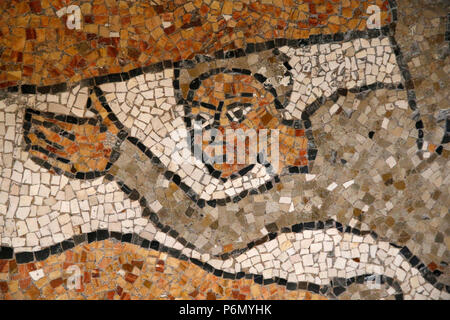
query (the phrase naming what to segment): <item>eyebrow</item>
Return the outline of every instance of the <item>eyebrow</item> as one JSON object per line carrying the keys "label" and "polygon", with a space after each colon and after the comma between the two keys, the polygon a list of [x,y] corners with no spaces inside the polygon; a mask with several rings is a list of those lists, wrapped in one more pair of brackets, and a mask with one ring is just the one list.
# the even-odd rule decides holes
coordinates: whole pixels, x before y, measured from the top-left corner
{"label": "eyebrow", "polygon": [[235,102],[226,106],[227,109],[232,109],[236,107],[250,107],[254,105],[251,103],[247,103]]}

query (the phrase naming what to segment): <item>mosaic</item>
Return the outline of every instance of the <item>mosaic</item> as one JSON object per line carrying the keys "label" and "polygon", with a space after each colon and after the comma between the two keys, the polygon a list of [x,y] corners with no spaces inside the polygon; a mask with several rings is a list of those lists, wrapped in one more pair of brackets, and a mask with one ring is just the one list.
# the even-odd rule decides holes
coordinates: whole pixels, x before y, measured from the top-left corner
{"label": "mosaic", "polygon": [[252,300],[450,300],[449,164],[450,120],[449,93],[450,23],[448,1],[414,0],[211,0],[127,1],[105,0],[0,1],[0,300],[76,299],[115,300],[145,299]]}

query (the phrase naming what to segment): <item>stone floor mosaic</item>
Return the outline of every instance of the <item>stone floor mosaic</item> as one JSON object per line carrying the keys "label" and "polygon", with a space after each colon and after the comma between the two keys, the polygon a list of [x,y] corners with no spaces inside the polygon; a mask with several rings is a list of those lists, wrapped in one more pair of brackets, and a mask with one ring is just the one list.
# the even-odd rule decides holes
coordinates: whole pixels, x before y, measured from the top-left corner
{"label": "stone floor mosaic", "polygon": [[[445,0],[172,0],[168,1],[64,0],[0,1],[0,299],[237,299],[323,300],[328,299],[417,299],[450,300],[449,162],[450,122],[449,104],[450,42],[449,2]],[[240,131],[244,139],[227,140],[225,132]],[[242,147],[245,162],[238,157],[227,158]],[[261,150],[261,135],[271,141]]]}

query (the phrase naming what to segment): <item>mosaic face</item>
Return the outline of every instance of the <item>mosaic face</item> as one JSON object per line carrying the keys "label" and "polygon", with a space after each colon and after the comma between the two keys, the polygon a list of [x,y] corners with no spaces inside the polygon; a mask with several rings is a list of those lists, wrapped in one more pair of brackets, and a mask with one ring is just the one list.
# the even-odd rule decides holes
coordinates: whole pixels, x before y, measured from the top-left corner
{"label": "mosaic face", "polygon": [[[212,176],[224,178],[243,176],[249,171],[253,169],[257,163],[271,170],[273,174],[279,174],[287,165],[307,167],[306,149],[307,141],[304,135],[304,130],[289,128],[281,124],[281,118],[277,109],[283,108],[277,97],[277,93],[273,86],[263,84],[265,77],[259,74],[254,75],[248,70],[229,70],[215,69],[199,77],[206,79],[196,86],[197,79],[191,82],[190,88],[198,88],[194,91],[193,98],[188,100],[185,113],[189,114],[187,121],[187,128],[192,127],[192,123],[196,124],[202,129],[206,131],[207,141],[194,141],[194,145],[198,144],[202,146],[202,156],[206,159],[208,170]],[[280,160],[279,141],[291,143],[287,145],[283,143],[281,151],[283,155]],[[277,143],[277,154],[275,159],[273,147],[270,142]],[[281,162],[275,164],[278,171],[274,169],[269,159]],[[273,132],[277,134],[276,139],[267,135]],[[240,155],[239,148],[243,151]]]}
{"label": "mosaic face", "polygon": [[[443,239],[435,246],[420,244],[440,224],[446,227],[446,174],[436,175],[449,153],[424,133],[424,124],[417,106],[413,81],[394,37],[397,8],[389,1],[364,1],[302,2],[264,5],[259,1],[203,4],[198,8],[192,3],[164,2],[160,5],[130,4],[129,12],[146,12],[146,18],[139,14],[120,20],[123,25],[137,25],[132,37],[124,39],[125,29],[110,37],[90,38],[88,30],[67,32],[87,40],[76,45],[76,53],[63,70],[68,82],[61,85],[52,70],[23,77],[20,87],[0,77],[0,86],[8,88],[0,97],[1,176],[0,189],[0,259],[13,259],[20,264],[50,259],[64,250],[68,258],[82,250],[96,254],[97,250],[131,250],[138,245],[142,248],[132,254],[155,265],[137,263],[119,266],[128,284],[142,282],[151,298],[163,293],[149,293],[144,271],[161,273],[159,282],[184,270],[189,277],[199,274],[234,280],[233,286],[244,286],[244,278],[264,288],[271,285],[285,298],[284,289],[331,298],[342,296],[350,287],[374,282],[383,297],[418,299],[448,299],[449,287],[441,273],[446,272],[445,254],[449,251]],[[368,26],[367,6],[376,4],[380,10],[380,27],[373,29]],[[422,218],[417,226],[414,219],[425,214],[434,215],[428,227]],[[41,5],[32,5],[33,14],[48,13]],[[39,32],[27,31],[26,41],[40,38]],[[97,68],[90,67],[92,55],[99,59]],[[95,20],[86,15],[85,24],[94,25]],[[30,274],[33,279],[43,279],[39,273]],[[130,61],[119,55],[125,50]],[[118,246],[116,240],[132,243]],[[92,10],[84,3],[81,11]],[[105,50],[97,51],[95,41]],[[19,14],[9,6],[10,14]],[[126,41],[131,47],[121,48]]]}

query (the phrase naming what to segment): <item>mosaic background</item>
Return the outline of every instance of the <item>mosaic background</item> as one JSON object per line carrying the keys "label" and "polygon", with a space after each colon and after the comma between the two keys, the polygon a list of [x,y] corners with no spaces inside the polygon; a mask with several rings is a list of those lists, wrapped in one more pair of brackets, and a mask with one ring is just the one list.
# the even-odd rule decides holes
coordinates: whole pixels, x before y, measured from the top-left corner
{"label": "mosaic background", "polygon": [[[448,1],[261,0],[200,1],[69,1],[0,1],[0,299],[351,299],[449,299],[449,131],[449,84],[450,20]],[[184,143],[182,128],[193,130],[195,120],[202,122],[204,129],[279,129],[281,164],[278,170],[259,158],[255,165],[221,164],[207,165],[200,161],[176,162],[174,154],[191,151]],[[69,14],[56,12],[73,4],[80,8],[80,29],[68,29]],[[380,29],[370,29],[367,24],[369,5],[380,7]],[[208,155],[207,145],[200,145],[201,151]]]}

